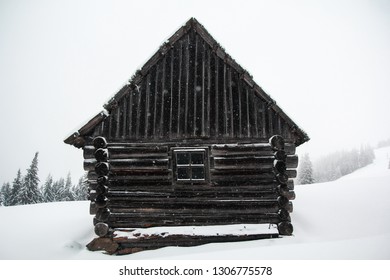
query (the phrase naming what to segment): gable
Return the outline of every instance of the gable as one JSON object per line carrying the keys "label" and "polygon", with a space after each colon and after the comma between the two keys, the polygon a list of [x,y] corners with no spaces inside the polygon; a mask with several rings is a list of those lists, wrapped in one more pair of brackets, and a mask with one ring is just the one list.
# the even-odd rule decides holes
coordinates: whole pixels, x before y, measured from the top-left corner
{"label": "gable", "polygon": [[277,133],[287,140],[299,145],[308,140],[308,136],[300,129],[252,79],[248,73],[231,58],[195,19],[191,19],[170,38],[160,49],[105,106],[109,114],[98,115],[75,134],[64,141],[70,144],[78,137],[102,135],[110,141],[172,141],[202,138],[206,139],[231,141],[266,140]]}

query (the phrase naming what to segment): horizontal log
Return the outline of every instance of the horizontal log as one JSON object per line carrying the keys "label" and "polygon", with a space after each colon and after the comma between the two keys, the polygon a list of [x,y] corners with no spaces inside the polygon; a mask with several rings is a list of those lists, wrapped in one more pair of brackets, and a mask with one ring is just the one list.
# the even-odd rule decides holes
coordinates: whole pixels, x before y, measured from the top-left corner
{"label": "horizontal log", "polygon": [[[110,172],[109,183],[110,187],[118,185],[140,185],[138,184],[154,186],[155,185],[165,185],[167,186],[172,185],[172,175],[168,172],[163,172],[143,173],[135,175],[125,175],[129,172],[123,172],[125,173],[119,172]],[[88,184],[96,184],[99,177],[95,171],[89,171],[87,177],[88,175]]]}
{"label": "horizontal log", "polygon": [[220,214],[222,213],[228,216],[241,215],[249,215],[272,214],[279,214],[279,211],[286,211],[288,214],[288,211],[284,209],[280,209],[277,207],[246,208],[245,207],[235,208],[227,208],[222,210],[219,208],[210,207],[212,208],[160,208],[121,208],[111,207],[110,211],[112,214],[116,213],[124,215],[128,213],[132,214],[145,215],[151,215],[149,216],[158,215],[209,215]]}
{"label": "horizontal log", "polygon": [[245,171],[239,172],[234,171],[228,172],[223,173],[218,171],[218,172],[211,171],[211,182],[218,185],[224,184],[228,185],[237,184],[245,184],[245,182],[248,184],[256,184],[260,185],[263,184],[267,184],[275,182],[280,182],[278,183],[286,184],[289,178],[293,178],[296,177],[296,170],[286,170],[286,172],[282,174],[275,175],[274,172],[268,171],[270,172],[264,173],[258,172],[258,174],[254,173],[246,173]]}
{"label": "horizontal log", "polygon": [[235,219],[245,220],[246,219],[264,219],[275,218],[279,217],[279,213],[258,213],[238,212],[234,213],[234,217],[230,212],[229,214],[223,211],[216,211],[209,213],[204,211],[200,211],[196,212],[193,211],[192,213],[182,213],[184,212],[168,213],[143,212],[123,213],[117,213],[113,212],[109,214],[109,222],[125,220],[130,221],[138,219],[151,220],[176,219],[203,220],[218,220],[222,219],[226,220]]}
{"label": "horizontal log", "polygon": [[163,199],[152,201],[131,201],[131,203],[125,199],[113,199],[108,201],[107,208],[114,212],[113,208],[126,208],[130,209],[145,208],[154,208],[177,209],[195,208],[204,209],[214,208],[217,209],[223,209],[254,208],[268,209],[269,212],[276,212],[280,208],[276,199],[267,201],[265,200],[222,200],[206,201],[202,199],[196,200],[182,200],[184,199],[176,200]]}
{"label": "horizontal log", "polygon": [[[202,185],[173,185],[169,186],[163,185],[120,185],[110,186],[110,191],[129,191],[134,192],[138,191],[143,192],[165,192],[174,193],[176,192],[183,193],[204,192],[209,193],[213,192],[224,193],[267,193],[271,193],[275,192],[278,185],[276,183],[270,184],[257,185],[235,186],[224,186]],[[93,184],[90,185],[94,186]]]}
{"label": "horizontal log", "polygon": [[189,226],[197,226],[218,225],[241,224],[276,224],[282,221],[277,217],[262,218],[258,217],[249,218],[244,216],[242,217],[232,217],[224,219],[220,219],[200,218],[180,218],[172,217],[164,219],[150,219],[141,218],[137,219],[133,218],[128,220],[122,220],[108,221],[108,225],[112,228],[143,228],[163,226],[180,226],[184,225]]}
{"label": "horizontal log", "polygon": [[288,169],[287,168],[286,173],[289,178],[296,178],[297,176],[297,170],[293,169]]}
{"label": "horizontal log", "polygon": [[284,169],[289,168],[296,168],[298,164],[298,157],[294,155],[295,156],[287,156],[285,161],[275,161],[275,156],[266,156],[262,157],[256,156],[251,156],[221,156],[213,158],[214,169],[227,169],[232,170],[247,169],[266,170],[270,169],[275,168],[277,163],[284,165]]}
{"label": "horizontal log", "polygon": [[[130,144],[126,145],[123,143],[108,143],[107,145],[110,156],[113,159],[148,157],[164,157],[168,156],[169,150],[168,146],[153,145],[145,146],[133,146],[136,144]],[[256,144],[225,144],[209,145],[211,148],[211,155],[216,156],[237,155],[274,156],[275,152],[268,143],[258,143]],[[85,159],[89,159],[94,158],[95,147],[87,144],[83,149],[83,155]],[[295,145],[291,143],[286,143],[283,151],[288,155],[294,155],[296,151]]]}
{"label": "horizontal log", "polygon": [[[274,155],[275,151],[274,151],[269,143],[257,143],[253,144],[223,144],[211,145],[211,154],[215,156],[234,155],[247,155],[249,154],[263,156],[270,156]],[[284,152],[288,155],[294,155],[296,151],[295,145],[291,143],[285,143]]]}
{"label": "horizontal log", "polygon": [[236,192],[222,192],[210,191],[188,192],[181,192],[177,191],[173,192],[145,192],[115,191],[110,191],[107,195],[108,199],[124,198],[137,199],[137,200],[142,199],[176,199],[201,198],[206,200],[213,199],[213,200],[218,199],[228,200],[233,199],[249,200],[250,199],[275,199],[280,195],[275,192]]}
{"label": "horizontal log", "polygon": [[[168,170],[168,159],[110,159],[108,160],[108,164],[104,162],[99,162],[94,159],[85,159],[84,162],[84,170],[89,171],[94,170],[97,165],[104,165],[104,164],[109,165],[109,170],[113,172],[140,170],[142,171],[149,170]],[[106,174],[101,174],[104,175]]]}
{"label": "horizontal log", "polygon": [[[271,194],[269,198],[240,197],[230,197],[226,196],[205,198],[201,196],[195,197],[176,197],[174,196],[161,198],[163,197],[139,196],[126,196],[120,195],[118,196],[108,195],[109,200],[112,204],[115,201],[125,201],[128,203],[142,203],[146,205],[149,203],[153,203],[176,204],[189,204],[193,205],[196,204],[205,205],[209,204],[210,205],[220,203],[231,203],[231,204],[251,202],[262,203],[266,205],[273,203],[278,199],[285,199],[287,198],[276,195]],[[98,199],[95,201],[98,202]]]}
{"label": "horizontal log", "polygon": [[272,168],[273,166],[274,157],[273,156],[265,157],[259,157],[251,156],[239,157],[227,156],[225,157],[214,157],[213,161],[214,163],[214,168],[217,169],[257,169]]}
{"label": "horizontal log", "polygon": [[[166,158],[168,155],[168,146],[149,146],[127,147],[122,145],[118,146],[113,146],[112,144],[108,144],[107,150],[109,154],[111,159],[136,158],[144,158],[153,157],[157,158],[161,157]],[[86,159],[90,159],[94,158],[95,148],[94,146],[88,146],[88,145],[83,148],[83,157]]]}

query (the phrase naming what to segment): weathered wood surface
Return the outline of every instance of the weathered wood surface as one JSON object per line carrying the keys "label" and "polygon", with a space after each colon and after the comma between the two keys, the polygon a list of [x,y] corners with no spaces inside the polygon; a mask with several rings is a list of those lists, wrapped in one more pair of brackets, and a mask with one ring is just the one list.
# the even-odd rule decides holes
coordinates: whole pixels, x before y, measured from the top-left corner
{"label": "weathered wood surface", "polygon": [[[90,186],[90,199],[94,200],[90,212],[95,214],[94,223],[97,227],[104,222],[110,228],[122,228],[187,225],[218,225],[244,223],[260,223],[279,224],[292,221],[289,214],[293,210],[291,200],[295,198],[293,181],[288,178],[296,177],[297,156],[289,153],[295,151],[295,147],[286,149],[290,144],[280,143],[280,137],[270,143],[244,144],[211,144],[205,147],[209,150],[210,181],[197,185],[188,185],[173,184],[174,178],[172,160],[174,146],[142,145],[111,143],[99,138],[95,138],[96,146],[87,145],[84,154],[86,158],[84,162]],[[288,228],[280,226],[284,232],[288,232]]]}
{"label": "weathered wood surface", "polygon": [[292,141],[296,141],[296,136],[292,130],[292,122],[259,86],[255,86],[251,76],[235,63],[221,48],[213,49],[202,36],[196,33],[194,29],[189,29],[172,45],[155,54],[135,77],[138,86],[126,86],[107,107],[111,114],[96,127],[93,135],[103,135],[112,141],[122,139],[138,141],[160,141],[168,139],[180,140],[197,138],[218,139],[237,139],[244,142],[250,139],[266,139],[275,134],[279,134]]}
{"label": "weathered wood surface", "polygon": [[267,233],[265,234],[254,234],[232,235],[209,236],[203,235],[198,235],[196,236],[180,234],[164,236],[165,235],[150,235],[132,239],[114,236],[110,238],[106,237],[98,237],[91,241],[87,246],[88,249],[92,251],[104,251],[110,254],[122,255],[135,253],[146,250],[152,250],[170,246],[176,246],[185,247],[203,245],[209,243],[230,242],[247,241],[263,239],[276,238],[280,236],[276,233]]}
{"label": "weathered wood surface", "polygon": [[275,233],[271,234],[258,234],[236,235],[205,236],[178,235],[170,235],[165,237],[158,235],[151,235],[147,237],[132,239],[118,238],[114,237],[113,241],[117,242],[125,248],[130,247],[153,248],[153,249],[168,246],[179,246],[184,247],[200,245],[209,243],[226,242],[246,241],[262,239],[269,238],[277,238],[279,235]]}

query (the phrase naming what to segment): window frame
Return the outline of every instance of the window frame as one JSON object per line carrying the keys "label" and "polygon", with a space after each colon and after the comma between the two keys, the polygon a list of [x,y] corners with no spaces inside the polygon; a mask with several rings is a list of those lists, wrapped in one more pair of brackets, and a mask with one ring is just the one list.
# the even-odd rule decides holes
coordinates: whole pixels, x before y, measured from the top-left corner
{"label": "window frame", "polygon": [[[179,185],[205,184],[209,182],[209,155],[208,148],[204,147],[188,148],[182,147],[184,148],[173,148],[172,152],[173,172],[173,183]],[[191,155],[196,153],[203,153],[203,164],[195,164],[191,163]],[[203,167],[204,178],[200,179],[192,179],[192,172],[194,168],[198,168]],[[177,155],[181,153],[191,154],[190,155],[188,164],[178,164]],[[185,168],[190,171],[190,179],[179,179],[178,172],[179,168]]]}

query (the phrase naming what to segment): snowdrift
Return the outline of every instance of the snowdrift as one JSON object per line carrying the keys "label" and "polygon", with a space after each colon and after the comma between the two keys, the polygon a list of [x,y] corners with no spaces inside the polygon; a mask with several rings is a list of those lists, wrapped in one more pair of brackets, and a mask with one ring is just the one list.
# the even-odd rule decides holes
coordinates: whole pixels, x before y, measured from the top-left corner
{"label": "snowdrift", "polygon": [[89,252],[85,245],[94,238],[92,218],[89,214],[89,202],[66,202],[6,207],[0,207],[0,220],[2,224],[0,235],[0,259],[10,260],[19,259],[63,260],[70,259],[197,259],[298,259],[302,260],[317,259],[327,260],[334,259],[390,259],[390,204],[388,200],[390,196],[390,171],[389,167],[390,147],[375,150],[376,156],[374,163],[334,182],[296,186],[297,198],[294,202],[294,210],[292,217],[294,228],[294,236],[273,239],[231,243],[210,244],[194,247],[170,247],[123,256],[111,256],[98,252]]}

